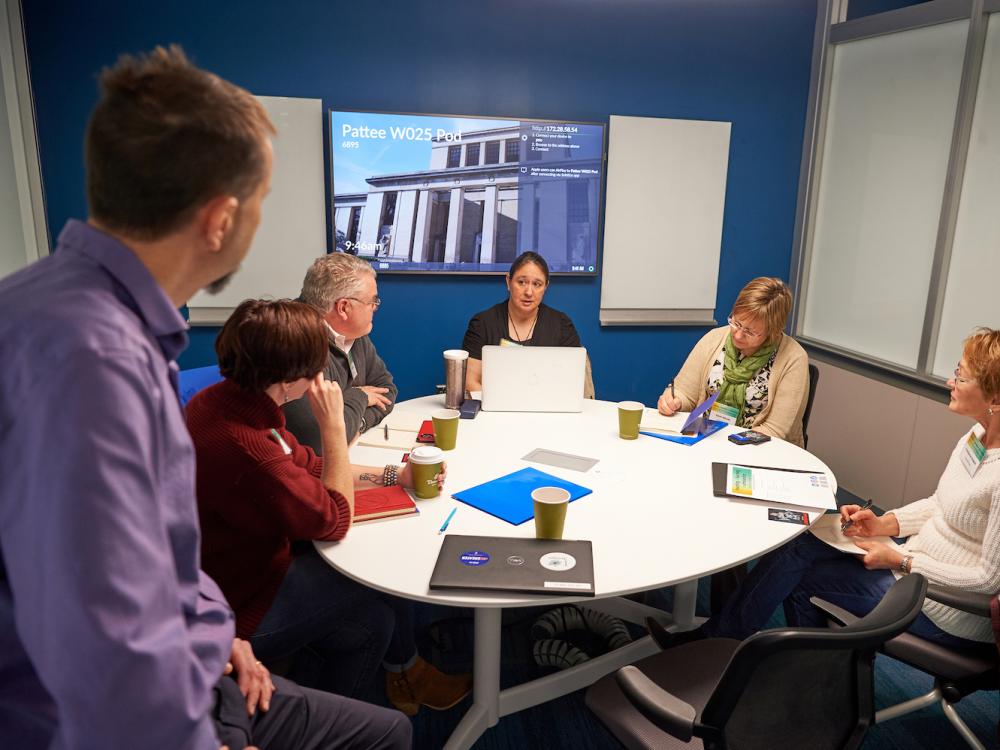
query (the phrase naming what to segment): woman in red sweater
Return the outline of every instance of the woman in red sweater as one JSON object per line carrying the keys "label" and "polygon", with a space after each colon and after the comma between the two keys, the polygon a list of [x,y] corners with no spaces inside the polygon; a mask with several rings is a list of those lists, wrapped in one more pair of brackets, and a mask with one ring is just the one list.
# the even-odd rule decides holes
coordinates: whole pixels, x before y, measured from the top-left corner
{"label": "woman in red sweater", "polygon": [[[453,706],[470,691],[469,675],[447,676],[416,655],[410,602],[376,592],[340,574],[317,554],[310,540],[341,540],[351,526],[355,489],[397,483],[412,488],[410,466],[356,467],[349,463],[342,394],[337,383],[323,380],[329,342],[321,314],[314,308],[299,302],[246,300],[235,310],[215,341],[223,381],[198,393],[185,410],[197,457],[197,492],[202,534],[202,568],[218,582],[236,614],[237,632],[265,662],[291,660],[293,677],[306,685],[353,697],[373,698],[373,680],[380,660],[387,671],[386,693],[393,706],[412,716],[422,704],[439,710]],[[321,430],[324,459],[318,456],[286,430],[282,404],[307,395]]]}

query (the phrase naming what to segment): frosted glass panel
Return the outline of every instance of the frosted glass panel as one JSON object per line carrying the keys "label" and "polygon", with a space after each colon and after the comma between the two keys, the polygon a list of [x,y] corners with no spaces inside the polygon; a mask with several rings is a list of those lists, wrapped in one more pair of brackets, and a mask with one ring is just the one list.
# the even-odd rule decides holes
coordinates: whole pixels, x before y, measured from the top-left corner
{"label": "frosted glass panel", "polygon": [[1000,13],[990,16],[985,50],[958,215],[937,347],[933,362],[933,373],[946,378],[950,375],[961,355],[961,341],[977,326],[1000,327],[1000,195]]}
{"label": "frosted glass panel", "polygon": [[907,367],[916,367],[969,21],[955,22],[837,45],[834,56],[826,135],[822,159],[814,236],[803,323],[804,335]]}

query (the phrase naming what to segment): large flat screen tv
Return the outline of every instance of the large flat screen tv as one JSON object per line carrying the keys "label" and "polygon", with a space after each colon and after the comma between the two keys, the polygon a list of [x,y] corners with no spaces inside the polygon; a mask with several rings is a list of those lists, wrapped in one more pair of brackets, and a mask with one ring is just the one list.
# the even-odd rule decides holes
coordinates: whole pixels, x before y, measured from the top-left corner
{"label": "large flat screen tv", "polygon": [[523,251],[534,250],[546,259],[553,273],[590,275],[597,273],[602,187],[605,167],[604,124],[592,123],[364,112],[330,110],[334,242],[336,250],[370,259],[379,272],[497,273],[507,271],[512,260]]}

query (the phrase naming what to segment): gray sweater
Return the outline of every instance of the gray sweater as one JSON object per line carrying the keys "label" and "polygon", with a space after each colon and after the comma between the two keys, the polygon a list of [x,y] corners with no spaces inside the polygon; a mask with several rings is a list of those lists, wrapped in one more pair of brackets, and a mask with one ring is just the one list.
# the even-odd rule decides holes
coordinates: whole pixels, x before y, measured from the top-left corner
{"label": "gray sweater", "polygon": [[[376,425],[391,411],[397,397],[397,390],[392,377],[368,336],[364,336],[354,341],[350,351],[350,359],[354,365],[356,373],[352,378],[349,357],[336,346],[331,335],[327,365],[324,371],[327,380],[336,381],[343,390],[345,410],[344,418],[348,440],[353,440],[356,435]],[[306,396],[283,406],[287,428],[301,444],[312,447],[318,456],[322,454],[322,446],[319,428]],[[391,402],[386,411],[376,406],[368,406],[368,396],[359,386],[372,386],[389,388],[385,395]]]}

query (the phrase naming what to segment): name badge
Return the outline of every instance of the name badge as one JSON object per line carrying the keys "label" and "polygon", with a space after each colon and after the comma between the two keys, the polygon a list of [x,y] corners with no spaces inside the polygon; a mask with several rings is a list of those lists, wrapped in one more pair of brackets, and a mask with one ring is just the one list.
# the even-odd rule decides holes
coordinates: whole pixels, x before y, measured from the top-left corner
{"label": "name badge", "polygon": [[521,347],[522,344],[511,340],[505,337],[502,337],[499,344],[502,347]]}
{"label": "name badge", "polygon": [[961,462],[970,476],[974,476],[979,467],[985,459],[986,454],[986,450],[980,438],[974,433],[969,435],[961,454]]}
{"label": "name badge", "polygon": [[710,418],[724,422],[729,425],[735,425],[739,414],[739,409],[735,407],[723,404],[716,401],[710,413]]}

